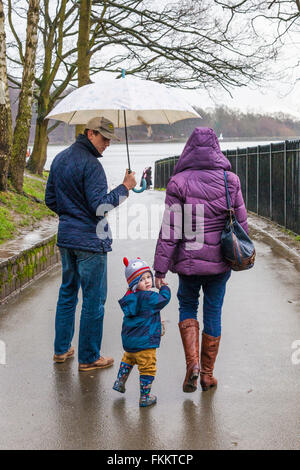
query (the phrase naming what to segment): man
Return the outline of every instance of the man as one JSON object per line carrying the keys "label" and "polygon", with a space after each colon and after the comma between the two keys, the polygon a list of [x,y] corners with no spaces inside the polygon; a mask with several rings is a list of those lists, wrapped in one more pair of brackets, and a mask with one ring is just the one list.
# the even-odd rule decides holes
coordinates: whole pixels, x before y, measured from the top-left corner
{"label": "man", "polygon": [[126,172],[123,182],[109,193],[104,169],[98,159],[109,145],[112,138],[118,140],[114,133],[114,125],[105,117],[96,117],[89,121],[83,134],[78,135],[76,142],[56,156],[52,163],[46,189],[45,201],[47,206],[59,215],[57,243],[61,254],[62,268],[62,280],[57,305],[55,324],[54,362],[63,362],[74,355],[74,349],[71,344],[74,333],[75,313],[78,300],[78,292],[81,285],[83,299],[80,323],[78,356],[79,364],[79,371],[87,371],[109,367],[114,363],[113,358],[100,356],[103,327],[104,306],[107,293],[107,252],[111,251],[112,240],[109,236],[105,237],[97,235],[97,226],[102,217],[98,216],[100,206],[117,207],[129,194],[129,190],[136,186],[134,174]]}

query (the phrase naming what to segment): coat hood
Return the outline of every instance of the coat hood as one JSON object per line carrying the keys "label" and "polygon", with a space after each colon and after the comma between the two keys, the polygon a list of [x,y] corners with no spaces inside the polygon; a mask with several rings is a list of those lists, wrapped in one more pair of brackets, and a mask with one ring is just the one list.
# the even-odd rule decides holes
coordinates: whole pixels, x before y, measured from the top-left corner
{"label": "coat hood", "polygon": [[220,149],[220,146],[216,135],[213,129],[205,127],[197,127],[190,136],[178,161],[174,169],[172,176],[183,171],[191,169],[200,170],[206,170],[223,169],[227,171],[231,169],[231,165],[228,159],[223,154]]}
{"label": "coat hood", "polygon": [[132,293],[131,294],[127,294],[122,298],[119,301],[120,306],[125,316],[135,316],[137,312],[138,299],[136,294]]}

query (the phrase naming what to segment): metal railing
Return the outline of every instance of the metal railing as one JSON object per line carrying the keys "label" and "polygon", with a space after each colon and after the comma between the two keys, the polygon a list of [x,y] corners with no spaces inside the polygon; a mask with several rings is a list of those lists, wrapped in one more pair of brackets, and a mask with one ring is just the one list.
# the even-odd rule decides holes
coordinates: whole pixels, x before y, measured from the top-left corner
{"label": "metal railing", "polygon": [[[223,152],[231,163],[233,172],[239,175],[243,195],[247,209],[257,214],[268,218],[296,233],[300,233],[300,140],[275,143],[268,145],[229,150]],[[164,159],[155,162],[155,176],[154,187],[158,189],[165,188],[173,172],[174,167],[180,156],[175,156]]]}

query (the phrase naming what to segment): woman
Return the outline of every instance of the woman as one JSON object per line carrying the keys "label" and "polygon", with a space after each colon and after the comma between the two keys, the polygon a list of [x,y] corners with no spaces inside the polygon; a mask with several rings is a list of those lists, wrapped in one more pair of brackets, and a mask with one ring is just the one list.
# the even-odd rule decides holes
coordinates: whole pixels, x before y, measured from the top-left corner
{"label": "woman", "polygon": [[[186,374],[183,385],[183,392],[194,392],[197,388],[197,380],[200,372],[200,383],[203,391],[217,385],[217,380],[212,376],[221,336],[221,313],[227,282],[231,274],[230,268],[222,257],[220,245],[221,233],[224,227],[227,211],[224,175],[224,170],[227,171],[228,187],[232,204],[237,219],[247,233],[247,214],[242,195],[239,177],[230,171],[231,165],[227,158],[222,154],[216,134],[211,128],[198,128],[194,130],[188,141],[169,181],[166,192],[166,206],[181,207],[183,213],[187,204],[192,205],[192,227],[197,226],[196,208],[199,203],[204,209],[204,237],[203,244],[193,247],[183,232],[179,238],[174,215],[167,217],[170,211],[166,209],[156,249],[154,264],[156,283],[156,287],[160,287],[168,270],[179,274],[179,286],[177,295],[179,302],[179,328],[186,358]],[[199,323],[197,319],[198,301],[201,286],[203,290],[203,318],[204,328],[202,333],[201,356],[199,364]]]}

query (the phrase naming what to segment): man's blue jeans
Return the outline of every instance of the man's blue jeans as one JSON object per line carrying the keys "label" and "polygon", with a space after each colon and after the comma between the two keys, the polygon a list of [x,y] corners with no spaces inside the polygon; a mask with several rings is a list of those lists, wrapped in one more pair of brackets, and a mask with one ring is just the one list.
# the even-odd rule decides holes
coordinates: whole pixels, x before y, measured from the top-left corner
{"label": "man's blue jeans", "polygon": [[82,290],[82,306],[79,335],[79,344],[78,357],[79,363],[86,364],[91,363],[100,358],[100,351],[102,339],[104,310],[104,306],[107,294],[107,254],[84,251],[65,248],[60,247],[62,267],[62,282],[59,293],[57,305],[55,325],[55,340],[54,344],[55,354],[64,354],[70,348],[74,333],[75,317],[75,313],[78,300],[78,292],[81,285]]}
{"label": "man's blue jeans", "polygon": [[197,315],[199,303],[199,293],[202,286],[204,296],[203,301],[203,313],[204,333],[211,336],[216,337],[221,336],[221,315],[226,286],[227,281],[231,275],[231,271],[216,275],[210,275],[206,276],[200,275],[193,275],[189,276],[179,275],[179,286],[177,294],[179,301],[179,313],[180,311],[179,322],[189,318],[197,319]]}

